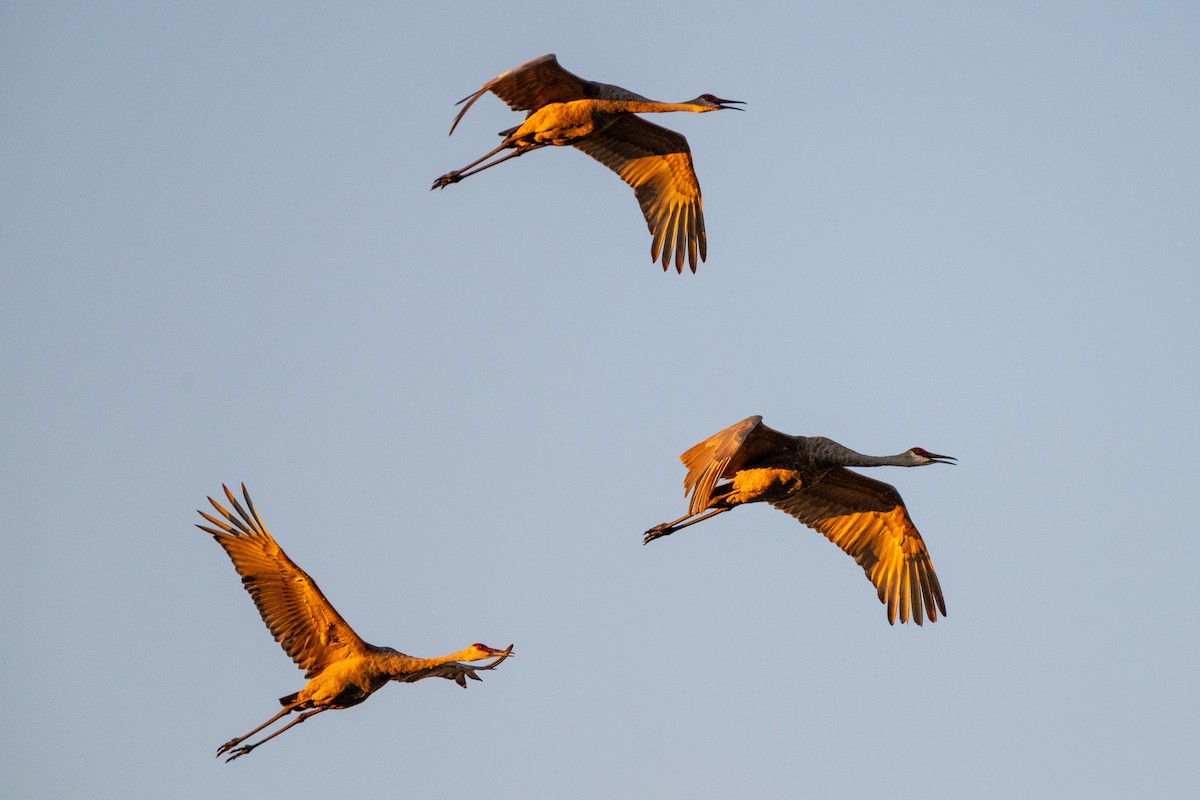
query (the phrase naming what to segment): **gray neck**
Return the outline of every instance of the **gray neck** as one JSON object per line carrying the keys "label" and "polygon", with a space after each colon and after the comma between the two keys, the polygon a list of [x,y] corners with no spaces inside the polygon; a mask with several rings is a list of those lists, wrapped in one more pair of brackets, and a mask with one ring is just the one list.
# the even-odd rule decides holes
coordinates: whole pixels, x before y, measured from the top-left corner
{"label": "gray neck", "polygon": [[799,437],[802,441],[802,448],[807,456],[815,463],[821,465],[854,466],[915,466],[908,452],[895,455],[877,456],[862,454],[824,437],[816,437]]}

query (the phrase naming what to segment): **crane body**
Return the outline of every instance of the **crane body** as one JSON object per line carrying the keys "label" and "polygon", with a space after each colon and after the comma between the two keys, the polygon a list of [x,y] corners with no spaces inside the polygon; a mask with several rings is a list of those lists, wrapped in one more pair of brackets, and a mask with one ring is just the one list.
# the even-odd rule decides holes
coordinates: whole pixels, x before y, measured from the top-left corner
{"label": "crane body", "polygon": [[[282,710],[257,728],[222,745],[217,752],[232,761],[319,712],[356,706],[390,681],[413,682],[428,677],[443,677],[466,687],[466,679],[481,680],[476,672],[493,669],[512,654],[512,645],[502,650],[477,643],[448,655],[431,658],[414,658],[391,648],[372,645],[362,640],[336,611],[310,577],[284,553],[265,528],[243,484],[244,508],[227,486],[222,488],[236,515],[208,497],[220,517],[199,511],[209,524],[196,526],[211,535],[227,552],[270,632],[310,680],[300,691],[280,698]],[[281,728],[251,745],[241,743],[293,712],[301,712]],[[463,662],[494,658],[486,665],[474,666]]]}
{"label": "crane body", "polygon": [[[639,113],[704,112],[733,108],[742,101],[724,100],[708,93],[678,104],[654,101],[617,86],[584,80],[560,67],[553,53],[532,60],[487,82],[478,91],[459,102],[464,105],[452,124],[450,134],[473,103],[490,90],[516,110],[529,111],[523,124],[502,132],[500,145],[464,167],[439,177],[431,188],[442,188],[527,152],[547,146],[574,146],[613,170],[634,189],[652,236],[651,256],[668,270],[673,254],[676,270],[682,273],[685,254],[692,273],[706,257],[706,241],[700,191],[687,141],[682,135],[634,116]],[[511,151],[492,161],[488,160],[507,150]]]}
{"label": "crane body", "polygon": [[846,467],[886,466],[922,466],[935,463],[953,463],[954,459],[915,447],[895,456],[872,456],[859,453],[824,437],[791,436],[765,426],[760,416],[752,416],[698,443],[680,456],[687,470],[684,493],[690,495],[688,514],[644,532],[645,544],[747,503],[766,502],[826,536],[861,566],[887,608],[888,623],[914,621],[920,626],[926,614],[931,622],[947,614],[943,594],[923,540],[896,488],[853,471]]}

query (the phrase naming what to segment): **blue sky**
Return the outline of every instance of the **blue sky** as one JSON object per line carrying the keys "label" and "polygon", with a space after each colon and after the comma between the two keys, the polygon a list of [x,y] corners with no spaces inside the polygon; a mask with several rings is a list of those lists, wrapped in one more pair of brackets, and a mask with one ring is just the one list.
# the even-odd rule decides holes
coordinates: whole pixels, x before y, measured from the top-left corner
{"label": "blue sky", "polygon": [[[14,796],[326,797],[333,792],[475,793],[507,797],[1164,797],[1190,794],[1197,732],[1194,566],[1200,553],[1186,475],[1197,447],[1200,133],[1200,14],[1192,4],[799,4],[770,9],[711,3],[657,7],[617,1],[599,11],[577,4],[523,11],[482,4],[6,4],[0,11],[0,260],[0,354],[4,368],[0,579],[9,721],[0,734],[0,770]],[[958,457],[959,467],[870,471],[899,488],[926,540],[947,598],[948,619],[892,628],[857,566],[819,536],[770,508],[744,508],[643,549],[641,531],[684,512],[680,451],[755,412],[780,431],[826,435],[862,452],[893,453],[915,445]],[[747,101],[746,113],[676,114],[656,119],[688,136],[704,194],[709,256],[697,275],[662,274],[632,192],[596,162],[566,148],[541,151],[434,194],[429,182],[485,152],[519,117],[489,95],[447,139],[455,102],[501,71],[549,51],[574,73],[670,101],[706,92]],[[211,758],[217,745],[265,720],[304,679],[269,636],[221,549],[192,526],[206,495],[245,480],[270,530],[364,638],[419,656],[514,642],[518,656],[465,692],[446,682],[389,686],[355,709],[322,715],[231,766]]]}

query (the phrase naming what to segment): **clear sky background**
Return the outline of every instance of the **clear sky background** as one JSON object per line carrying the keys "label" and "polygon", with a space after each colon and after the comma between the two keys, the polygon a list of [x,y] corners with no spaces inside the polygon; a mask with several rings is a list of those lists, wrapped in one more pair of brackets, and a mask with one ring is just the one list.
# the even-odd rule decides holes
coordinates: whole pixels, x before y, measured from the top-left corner
{"label": "clear sky background", "polygon": [[[1194,791],[1198,733],[1195,479],[1200,225],[1200,11],[1194,3],[652,4],[587,4],[5,3],[0,9],[0,359],[0,519],[5,703],[0,772],[11,797],[234,798],[454,794],[487,797],[1182,797]],[[960,466],[869,471],[900,488],[933,556],[950,612],[934,625],[892,627],[857,565],[818,535],[769,507],[749,507],[642,548],[641,532],[684,511],[680,451],[755,412],[780,431],[826,435],[860,451],[886,455],[917,445],[959,457]],[[572,149],[543,150],[435,194],[430,181],[482,154],[522,118],[488,95],[447,139],[455,102],[494,75],[549,51],[574,73],[670,101],[706,92],[747,101],[746,111],[655,118],[689,137],[704,194],[710,256],[697,275],[662,274],[632,192],[602,166]],[[212,758],[217,745],[265,720],[304,679],[269,636],[221,548],[193,527],[205,496],[245,480],[270,530],[365,639],[419,656],[513,642],[518,656],[465,692],[443,680],[387,687],[357,708],[322,715],[230,766]]]}

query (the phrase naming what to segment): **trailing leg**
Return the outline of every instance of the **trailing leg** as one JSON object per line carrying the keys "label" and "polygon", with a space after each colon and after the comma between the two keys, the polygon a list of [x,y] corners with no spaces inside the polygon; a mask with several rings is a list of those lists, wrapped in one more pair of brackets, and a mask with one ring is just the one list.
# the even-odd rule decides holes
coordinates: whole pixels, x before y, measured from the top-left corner
{"label": "trailing leg", "polygon": [[259,726],[242,736],[237,737],[222,745],[218,750],[216,755],[219,757],[236,745],[264,729],[294,710],[292,707],[286,707],[277,714]]}
{"label": "trailing leg", "polygon": [[669,535],[677,531],[710,518],[718,514],[731,510],[732,506],[724,506],[709,511],[701,516],[692,518],[690,514],[668,523],[661,524],[645,532],[643,542],[645,544],[658,538]]}
{"label": "trailing leg", "polygon": [[460,169],[446,174],[435,180],[430,190],[444,188],[448,185],[458,182],[464,178],[482,171],[533,150],[546,146],[547,144],[535,144],[524,146],[518,146],[510,153],[490,163],[476,167],[480,164],[503,150],[512,146],[510,142],[506,142],[489,153]]}
{"label": "trailing leg", "polygon": [[[255,743],[247,745],[243,745],[231,751],[231,755],[226,759],[227,763],[247,754],[259,746],[281,734],[292,727],[302,722],[309,717],[327,710],[330,707],[320,707],[301,714],[277,731],[267,736]],[[249,734],[244,738],[248,738]]]}

